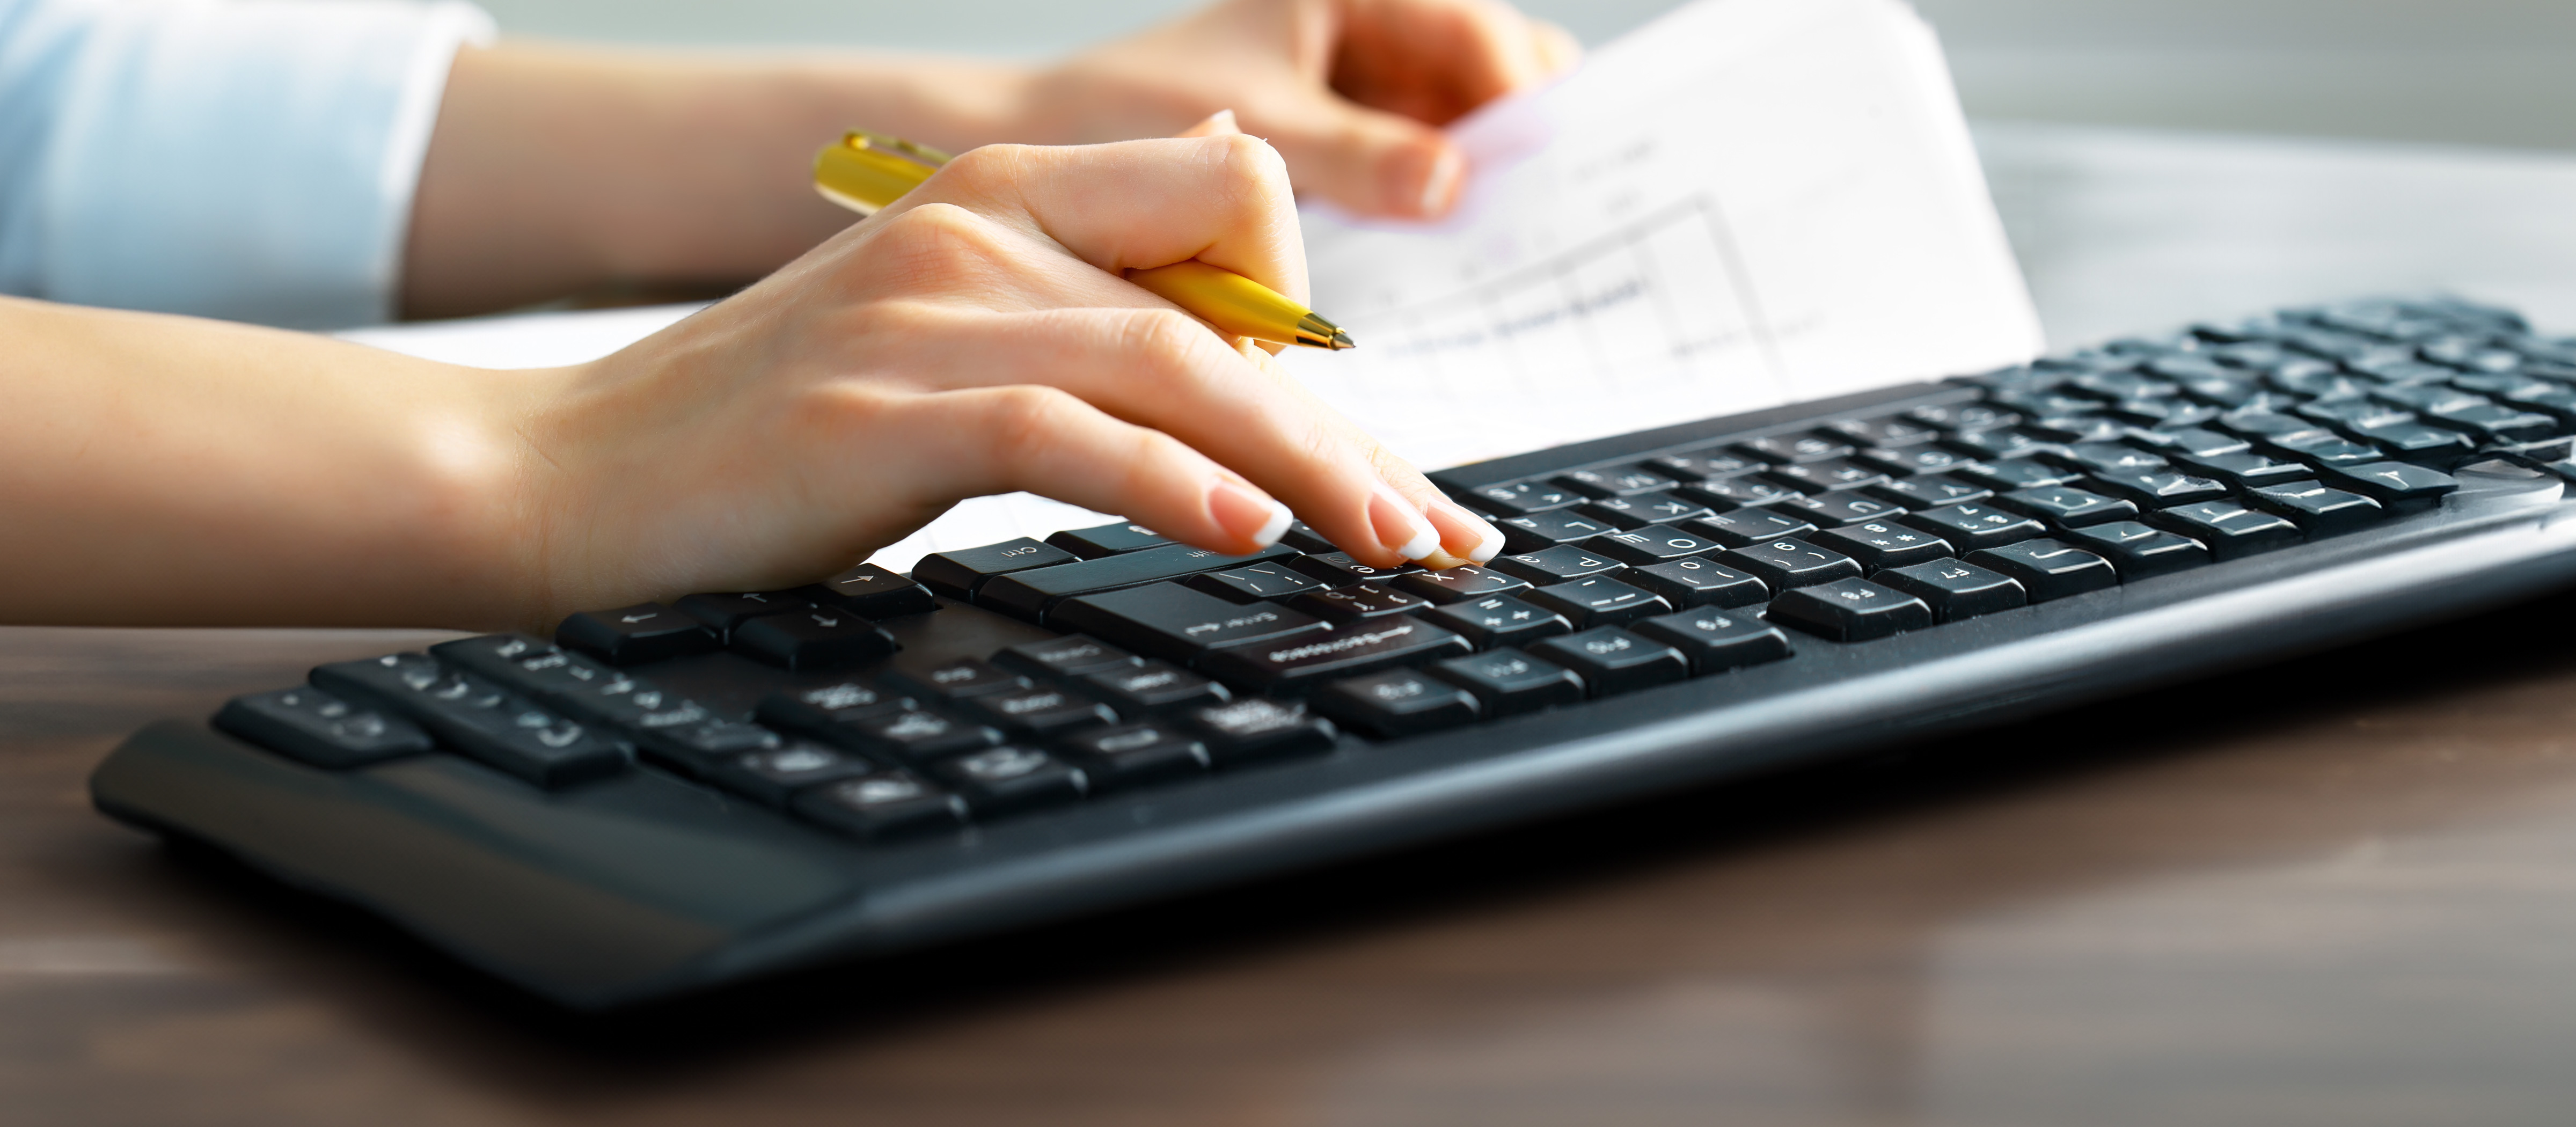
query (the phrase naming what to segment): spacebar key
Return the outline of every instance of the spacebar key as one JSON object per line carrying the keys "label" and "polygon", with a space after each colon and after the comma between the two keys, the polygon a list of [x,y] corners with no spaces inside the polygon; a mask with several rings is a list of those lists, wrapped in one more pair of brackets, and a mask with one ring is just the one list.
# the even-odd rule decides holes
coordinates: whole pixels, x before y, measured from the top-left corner
{"label": "spacebar key", "polygon": [[996,576],[977,590],[977,604],[1037,623],[1058,602],[1072,597],[1127,588],[1298,554],[1283,544],[1249,555],[1233,556],[1177,543],[1140,551]]}

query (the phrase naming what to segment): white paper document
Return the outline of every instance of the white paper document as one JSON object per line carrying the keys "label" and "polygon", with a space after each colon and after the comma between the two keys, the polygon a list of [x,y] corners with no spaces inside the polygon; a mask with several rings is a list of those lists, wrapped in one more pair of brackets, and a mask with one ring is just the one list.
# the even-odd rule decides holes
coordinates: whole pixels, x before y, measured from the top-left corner
{"label": "white paper document", "polygon": [[[1311,207],[1303,214],[1316,307],[1351,331],[1360,347],[1336,354],[1293,348],[1282,360],[1325,399],[1425,469],[1899,382],[1992,369],[2038,353],[2040,326],[1993,208],[1934,35],[1902,0],[1698,0],[1593,53],[1578,71],[1550,87],[1492,105],[1452,128],[1474,169],[1459,213],[1435,225],[1370,224]],[[691,306],[356,330],[349,338],[453,362],[498,366],[569,364],[604,354],[686,315]],[[1108,522],[1114,518],[1024,494],[968,502],[872,560],[902,570],[924,553]]]}
{"label": "white paper document", "polygon": [[1487,108],[1451,130],[1478,170],[1458,216],[1434,226],[1370,225],[1311,208],[1304,221],[1315,306],[1349,330],[1360,347],[1345,353],[1295,352],[1283,358],[1312,388],[1425,469],[1927,377],[1964,374],[2025,360],[2041,349],[2039,323],[1993,208],[1933,32],[1900,0],[1702,0],[1599,50],[1558,86]]}

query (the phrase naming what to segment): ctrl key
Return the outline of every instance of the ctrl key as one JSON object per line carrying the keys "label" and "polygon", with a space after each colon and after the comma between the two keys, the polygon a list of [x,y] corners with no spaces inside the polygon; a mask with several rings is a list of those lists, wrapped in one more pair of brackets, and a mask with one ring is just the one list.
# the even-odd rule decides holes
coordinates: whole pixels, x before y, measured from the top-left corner
{"label": "ctrl key", "polygon": [[1482,712],[1478,699],[1460,688],[1408,669],[1344,679],[1327,687],[1315,700],[1317,707],[1338,722],[1381,739],[1392,739],[1473,723]]}
{"label": "ctrl key", "polygon": [[792,808],[810,820],[872,841],[958,827],[966,819],[963,800],[904,771],[885,771],[816,786],[797,794]]}
{"label": "ctrl key", "polygon": [[434,745],[428,735],[410,722],[372,710],[359,708],[319,690],[301,687],[233,698],[212,719],[217,728],[307,764],[325,768],[348,768],[431,751]]}
{"label": "ctrl key", "polygon": [[1330,751],[1338,733],[1330,721],[1311,715],[1303,703],[1254,698],[1198,710],[1190,716],[1191,726],[1204,738],[1214,764],[1223,766],[1247,761]]}
{"label": "ctrl key", "polygon": [[1530,648],[1536,656],[1574,670],[1590,688],[1593,697],[1602,697],[1682,680],[1690,676],[1689,661],[1679,650],[1616,627],[1605,627],[1541,641]]}

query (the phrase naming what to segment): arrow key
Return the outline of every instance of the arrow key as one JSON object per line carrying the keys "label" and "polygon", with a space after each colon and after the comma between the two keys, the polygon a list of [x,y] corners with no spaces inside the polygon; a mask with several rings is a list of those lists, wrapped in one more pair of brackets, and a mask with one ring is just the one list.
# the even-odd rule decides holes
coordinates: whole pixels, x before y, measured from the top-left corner
{"label": "arrow key", "polygon": [[714,650],[718,644],[717,636],[693,618],[665,605],[648,603],[607,611],[581,612],[568,617],[556,630],[556,641],[561,645],[589,652],[616,665],[635,665]]}
{"label": "arrow key", "polygon": [[834,668],[882,660],[900,648],[891,636],[873,623],[846,610],[811,606],[801,611],[754,618],[732,629],[732,648],[767,663],[795,671]]}

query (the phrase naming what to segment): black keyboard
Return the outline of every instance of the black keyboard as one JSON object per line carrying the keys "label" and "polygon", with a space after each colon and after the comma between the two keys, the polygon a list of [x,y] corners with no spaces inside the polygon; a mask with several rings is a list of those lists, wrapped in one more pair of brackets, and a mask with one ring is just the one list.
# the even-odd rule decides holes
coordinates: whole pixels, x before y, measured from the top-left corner
{"label": "black keyboard", "polygon": [[1122,524],[927,556],[909,576],[867,566],[794,591],[714,593],[572,616],[549,639],[499,634],[314,669],[306,684],[231,700],[208,723],[158,722],[125,741],[91,780],[98,808],[136,826],[211,846],[295,885],[361,905],[467,962],[571,1007],[609,1007],[803,966],[940,943],[1792,765],[2241,665],[2529,596],[2576,578],[2576,505],[2562,500],[2576,420],[2576,342],[2538,337],[2511,311],[2443,300],[2351,303],[2130,340],[1979,377],[1905,386],[1542,451],[1434,474],[1450,494],[1493,515],[1510,542],[1491,566],[1383,571],[1359,564],[1299,525],[1270,552],[1220,556]]}

